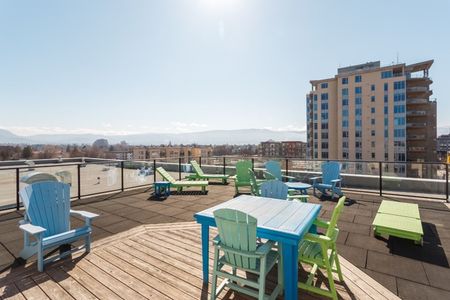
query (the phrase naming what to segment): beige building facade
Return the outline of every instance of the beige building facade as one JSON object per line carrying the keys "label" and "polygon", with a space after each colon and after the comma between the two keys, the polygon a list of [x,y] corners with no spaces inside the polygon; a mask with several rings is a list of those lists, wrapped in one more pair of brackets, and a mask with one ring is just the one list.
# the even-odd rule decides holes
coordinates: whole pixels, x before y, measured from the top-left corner
{"label": "beige building facade", "polygon": [[[423,62],[412,65],[398,64],[382,67],[378,61],[338,69],[338,74],[331,78],[311,81],[312,89],[307,95],[307,157],[314,159],[325,159],[359,161],[385,161],[397,163],[411,161],[436,161],[436,102],[429,99],[432,93],[430,86],[432,82],[428,75],[428,71],[434,61]],[[405,173],[407,168],[405,164],[391,164],[396,173]],[[361,169],[363,164],[356,164],[356,170]]]}

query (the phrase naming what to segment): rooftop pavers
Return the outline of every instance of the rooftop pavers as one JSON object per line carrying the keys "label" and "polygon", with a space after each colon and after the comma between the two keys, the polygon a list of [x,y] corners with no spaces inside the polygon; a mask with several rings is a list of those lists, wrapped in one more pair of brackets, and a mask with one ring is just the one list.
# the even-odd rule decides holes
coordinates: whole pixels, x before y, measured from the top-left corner
{"label": "rooftop pavers", "polygon": [[[345,207],[339,225],[341,231],[338,241],[338,251],[341,255],[396,294],[405,299],[450,298],[450,269],[449,265],[450,253],[450,210],[441,202],[422,201],[415,199],[401,201],[419,204],[424,232],[424,247],[416,246],[413,242],[392,237],[388,239],[374,237],[371,226],[374,217],[382,199],[390,199],[394,197],[380,197],[376,195],[347,193],[348,203]],[[194,213],[230,199],[234,196],[234,186],[230,184],[226,186],[218,185],[209,185],[207,195],[192,191],[188,191],[180,194],[174,193],[165,200],[153,200],[150,196],[150,191],[138,190],[74,201],[73,206],[79,209],[100,213],[100,217],[94,221],[93,239],[98,240],[134,228],[143,224],[173,223],[193,220]],[[22,236],[17,223],[21,217],[21,212],[12,211],[0,213],[0,270],[11,267],[22,246]],[[322,204],[321,218],[329,218],[336,202],[324,197],[320,199],[311,196],[310,202]],[[81,224],[80,220],[72,219],[74,225]]]}

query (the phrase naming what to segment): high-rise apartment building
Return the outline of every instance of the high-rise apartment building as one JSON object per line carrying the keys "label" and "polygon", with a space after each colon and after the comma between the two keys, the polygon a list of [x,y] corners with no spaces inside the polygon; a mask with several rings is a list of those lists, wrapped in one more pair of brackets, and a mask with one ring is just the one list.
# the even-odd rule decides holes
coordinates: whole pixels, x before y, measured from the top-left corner
{"label": "high-rise apartment building", "polygon": [[[432,93],[430,86],[432,82],[428,73],[433,61],[431,60],[410,65],[402,64],[381,67],[379,61],[353,66],[338,69],[338,74],[331,78],[311,81],[312,89],[307,96],[307,157],[314,159],[332,159],[347,160],[404,162],[409,161],[436,161],[436,102],[429,99]],[[405,173],[406,164],[397,164],[395,172]]]}

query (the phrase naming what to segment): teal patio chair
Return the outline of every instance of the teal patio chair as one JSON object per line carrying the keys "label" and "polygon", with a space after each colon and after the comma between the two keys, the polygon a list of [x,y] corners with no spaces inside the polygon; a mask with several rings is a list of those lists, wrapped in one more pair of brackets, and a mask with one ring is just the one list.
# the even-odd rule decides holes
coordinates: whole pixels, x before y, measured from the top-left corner
{"label": "teal patio chair", "polygon": [[259,196],[277,199],[286,200],[296,200],[306,202],[309,197],[310,196],[306,195],[290,194],[290,190],[286,184],[278,180],[270,180],[262,183],[259,187]]}
{"label": "teal patio chair", "polygon": [[[282,270],[278,269],[278,282],[275,288],[270,295],[265,294],[265,284],[267,275],[279,260],[279,253],[273,249],[276,243],[269,240],[264,243],[258,244],[256,239],[257,219],[252,216],[236,210],[224,208],[214,211],[214,217],[218,230],[219,234],[214,240],[214,259],[212,285],[211,296],[211,300],[215,300],[225,286],[234,290],[256,298],[260,300],[267,299],[276,299],[282,288]],[[256,280],[245,277],[237,273],[238,269],[257,276]],[[217,288],[217,283],[218,277],[224,278],[221,283]],[[226,268],[231,266],[231,272]]]}
{"label": "teal patio chair", "polygon": [[[44,263],[50,262],[68,255],[73,252],[84,248],[88,252],[90,251],[91,237],[91,220],[99,215],[84,211],[76,211],[70,209],[70,189],[69,185],[61,182],[48,181],[32,184],[22,189],[19,194],[25,208],[24,220],[20,221],[20,228],[24,233],[24,248],[19,254],[25,260],[36,254],[37,260],[38,271],[42,272],[44,268]],[[44,251],[48,249],[56,248],[62,245],[69,244],[83,238],[85,241],[84,245],[70,250],[63,253],[44,260]],[[85,226],[71,230],[70,220],[71,215],[79,216],[85,218]],[[35,241],[30,241],[30,236],[34,237]]]}
{"label": "teal patio chair", "polygon": [[321,165],[322,172],[322,176],[318,177],[311,177],[313,189],[314,196],[317,188],[321,193],[325,194],[329,191],[331,191],[331,198],[333,198],[335,193],[336,194],[341,197],[343,194],[341,190],[341,180],[340,171],[341,165],[337,162],[326,162]]}
{"label": "teal patio chair", "polygon": [[276,179],[280,181],[284,181],[282,180],[285,179],[289,181],[294,181],[296,178],[292,176],[287,176],[282,174],[281,165],[278,161],[269,161],[265,163],[266,172],[265,170],[264,173],[264,177],[269,180],[272,179]]}
{"label": "teal patio chair", "polygon": [[[313,223],[318,227],[326,229],[325,235],[307,233],[299,245],[299,262],[308,264],[312,266],[311,270],[309,273],[306,283],[299,282],[298,287],[305,290],[337,300],[338,299],[333,277],[333,272],[337,273],[340,281],[343,282],[343,278],[340,266],[339,259],[336,247],[336,241],[340,230],[337,227],[337,223],[345,202],[346,196],[340,198],[335,208],[329,223],[318,219]],[[328,290],[322,289],[314,285],[314,279],[318,269],[326,270],[326,274],[328,279]]]}

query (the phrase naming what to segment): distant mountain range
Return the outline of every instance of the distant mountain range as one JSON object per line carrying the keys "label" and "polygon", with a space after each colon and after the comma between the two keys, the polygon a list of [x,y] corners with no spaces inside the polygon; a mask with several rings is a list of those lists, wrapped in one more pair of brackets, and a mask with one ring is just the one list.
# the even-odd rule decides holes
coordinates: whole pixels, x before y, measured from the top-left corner
{"label": "distant mountain range", "polygon": [[43,134],[28,136],[22,136],[16,135],[4,129],[0,129],[0,144],[91,144],[96,140],[102,138],[106,138],[111,145],[125,140],[130,145],[156,145],[172,143],[173,144],[190,144],[195,143],[204,145],[235,144],[239,145],[246,144],[258,144],[263,141],[271,140],[278,141],[286,141],[290,140],[297,141],[306,141],[305,132],[297,131],[274,131],[266,129],[250,129],[228,130],[218,130],[198,132],[171,134],[147,133],[143,134],[115,135],[108,136],[104,135],[86,134]]}

